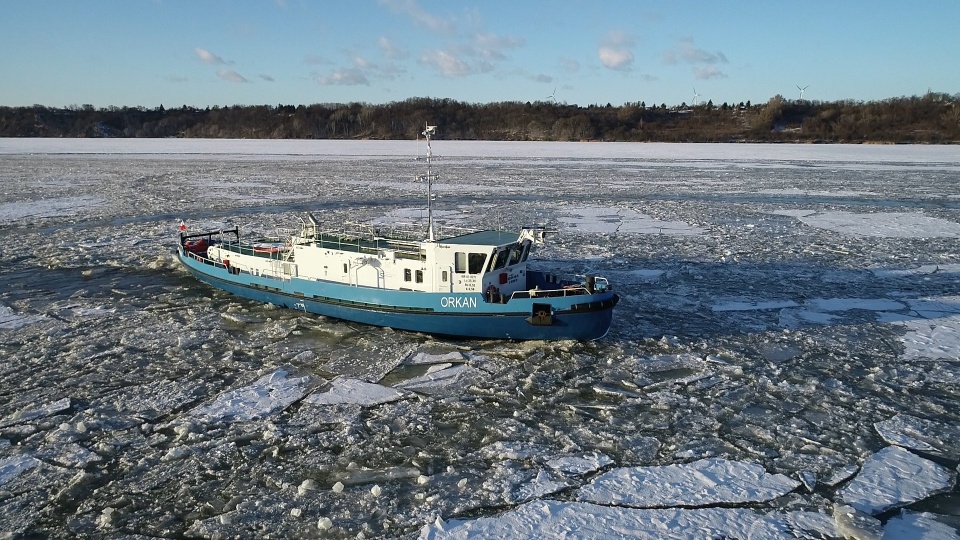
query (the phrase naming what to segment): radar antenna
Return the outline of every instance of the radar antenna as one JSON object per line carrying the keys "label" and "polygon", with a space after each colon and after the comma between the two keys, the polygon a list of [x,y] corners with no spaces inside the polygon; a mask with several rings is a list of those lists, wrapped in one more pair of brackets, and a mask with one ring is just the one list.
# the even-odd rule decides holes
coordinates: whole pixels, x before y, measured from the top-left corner
{"label": "radar antenna", "polygon": [[432,150],[430,142],[432,136],[436,130],[436,126],[425,125],[425,129],[422,133],[426,139],[426,155],[427,171],[426,175],[420,175],[418,179],[423,180],[425,179],[427,183],[427,201],[428,215],[427,240],[431,242],[435,241],[434,225],[432,211],[432,182],[435,177],[432,173],[431,168]]}

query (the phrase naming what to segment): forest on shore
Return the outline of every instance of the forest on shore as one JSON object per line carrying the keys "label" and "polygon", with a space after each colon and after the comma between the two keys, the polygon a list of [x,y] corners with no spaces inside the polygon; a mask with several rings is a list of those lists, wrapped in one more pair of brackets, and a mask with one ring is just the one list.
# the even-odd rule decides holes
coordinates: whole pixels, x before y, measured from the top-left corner
{"label": "forest on shore", "polygon": [[58,108],[37,105],[22,107],[0,107],[0,137],[87,137],[289,139],[414,139],[426,123],[438,126],[438,138],[452,140],[715,142],[897,143],[960,144],[960,94],[929,92],[920,96],[890,98],[878,101],[831,101],[791,100],[778,95],[761,104],[746,102],[716,105],[712,102],[676,105],[636,103],[579,106],[549,101],[476,104],[441,98],[415,98],[383,104],[242,105],[205,107],[94,107],[88,104]]}

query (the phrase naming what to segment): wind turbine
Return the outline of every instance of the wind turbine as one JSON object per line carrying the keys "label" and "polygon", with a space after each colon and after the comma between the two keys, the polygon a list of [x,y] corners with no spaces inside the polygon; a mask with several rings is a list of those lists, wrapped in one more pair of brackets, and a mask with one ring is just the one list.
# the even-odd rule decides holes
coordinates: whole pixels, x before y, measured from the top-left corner
{"label": "wind turbine", "polygon": [[698,99],[700,96],[700,95],[696,90],[694,86],[693,89],[694,93],[693,98],[693,106],[696,106],[698,103]]}
{"label": "wind turbine", "polygon": [[800,93],[799,99],[802,101],[803,99],[803,92],[810,86],[808,85],[801,88],[798,84],[797,87],[799,89]]}
{"label": "wind turbine", "polygon": [[552,100],[555,104],[556,102],[555,95],[556,91],[556,87],[555,87],[553,92],[548,96],[547,97],[548,100]]}

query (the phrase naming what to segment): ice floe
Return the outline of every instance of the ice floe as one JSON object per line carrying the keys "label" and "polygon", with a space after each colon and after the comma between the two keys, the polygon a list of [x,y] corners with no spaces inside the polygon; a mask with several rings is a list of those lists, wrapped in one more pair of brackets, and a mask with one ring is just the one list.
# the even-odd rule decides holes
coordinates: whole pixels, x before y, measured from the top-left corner
{"label": "ice floe", "polygon": [[46,317],[42,315],[25,315],[16,313],[13,309],[7,306],[0,305],[0,329],[12,330],[37,322],[44,320]]}
{"label": "ice floe", "polygon": [[949,491],[955,486],[955,474],[942,466],[896,446],[890,446],[874,454],[868,458],[855,478],[841,490],[840,496],[846,504],[868,514],[874,515],[895,508],[901,507],[937,494]]}
{"label": "ice floe", "polygon": [[594,452],[580,455],[557,456],[550,459],[546,462],[547,466],[556,471],[563,474],[573,476],[580,476],[594,472],[614,463],[610,457],[600,453]]}
{"label": "ice floe", "polygon": [[437,521],[422,528],[419,536],[420,540],[461,540],[485,538],[510,538],[516,540],[538,540],[550,538],[607,539],[662,539],[749,538],[755,540],[794,538],[794,532],[802,526],[814,527],[806,530],[813,534],[835,535],[836,531],[827,521],[811,516],[777,513],[766,514],[747,509],[708,508],[702,509],[651,509],[617,508],[582,502],[566,502],[539,500],[524,504],[499,516],[465,520]]}
{"label": "ice floe", "polygon": [[893,238],[960,238],[960,224],[954,222],[917,213],[885,212],[869,213],[856,213],[841,211],[825,211],[796,217],[809,226],[830,230],[847,235]]}
{"label": "ice floe", "polygon": [[920,418],[911,415],[900,413],[888,419],[874,424],[876,431],[887,443],[931,455],[944,457],[953,460],[960,460],[960,429],[956,426]]}
{"label": "ice floe", "polygon": [[903,513],[888,520],[884,527],[882,538],[886,540],[960,540],[960,532],[954,527],[938,521],[933,514],[925,512],[914,512],[904,511]]}
{"label": "ice floe", "polygon": [[684,236],[704,234],[704,230],[683,222],[673,221],[662,221],[628,208],[622,208],[595,206],[590,206],[577,209],[571,216],[559,218],[570,229],[581,233],[620,234],[658,234]]}
{"label": "ice floe", "polygon": [[31,456],[21,455],[0,459],[0,487],[8,483],[18,477],[23,473],[40,465],[39,461]]}
{"label": "ice floe", "polygon": [[710,458],[691,463],[649,467],[619,468],[601,474],[576,493],[579,501],[644,508],[664,508],[673,506],[698,507],[721,503],[731,504],[768,501],[784,495],[800,486],[800,482],[780,474],[770,474],[761,465],[716,458]]}
{"label": "ice floe", "polygon": [[311,394],[305,398],[303,402],[315,405],[354,404],[369,407],[403,399],[406,393],[396,389],[347,377],[337,377],[330,382],[329,388],[324,391]]}
{"label": "ice floe", "polygon": [[276,414],[291,404],[301,399],[307,394],[309,385],[312,379],[308,376],[296,377],[288,377],[288,371],[279,369],[264,376],[247,386],[228,391],[218,396],[212,403],[199,406],[190,411],[190,415],[201,420],[211,422],[220,422],[245,421],[263,418]]}
{"label": "ice floe", "polygon": [[8,416],[0,421],[0,427],[4,427],[12,425],[31,421],[36,419],[55,415],[71,409],[71,400],[68,398],[63,398],[45,405],[28,407]]}

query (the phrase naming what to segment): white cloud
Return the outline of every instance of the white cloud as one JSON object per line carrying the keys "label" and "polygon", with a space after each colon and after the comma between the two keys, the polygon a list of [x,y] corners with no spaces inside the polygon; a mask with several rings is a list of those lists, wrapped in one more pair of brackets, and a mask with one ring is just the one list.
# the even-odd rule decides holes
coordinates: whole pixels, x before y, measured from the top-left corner
{"label": "white cloud", "polygon": [[400,47],[392,41],[385,37],[379,37],[377,44],[385,58],[393,60],[399,60],[407,58],[410,54],[405,50]]}
{"label": "white cloud", "polygon": [[696,79],[704,80],[711,79],[726,78],[727,76],[715,66],[706,66],[704,67],[695,69],[694,74]]}
{"label": "white cloud", "polygon": [[354,68],[348,68],[335,71],[326,76],[317,77],[318,83],[325,86],[334,85],[354,86],[361,85],[370,85],[369,81],[361,69]]}
{"label": "white cloud", "polygon": [[200,48],[196,48],[194,52],[196,55],[202,62],[213,65],[221,65],[228,63],[223,59],[210,51]]}
{"label": "white cloud", "polygon": [[416,0],[380,0],[380,4],[385,6],[394,12],[406,15],[412,18],[417,25],[432,31],[442,33],[452,33],[455,29],[455,23],[453,19],[445,19],[432,15],[422,8]]}
{"label": "white cloud", "polygon": [[490,33],[477,33],[473,35],[470,51],[474,55],[487,60],[502,60],[507,58],[504,52],[506,49],[519,47],[526,43],[523,39],[506,36],[500,36]]}
{"label": "white cloud", "polygon": [[235,71],[233,70],[228,70],[222,69],[217,71],[217,76],[221,78],[230,82],[237,83],[245,83],[249,82],[247,79]]}
{"label": "white cloud", "polygon": [[619,70],[623,71],[628,70],[634,59],[632,52],[627,49],[622,49],[607,47],[600,47],[598,55],[602,65],[610,69]]}
{"label": "white cloud", "polygon": [[625,71],[629,70],[634,60],[634,56],[631,50],[634,44],[634,39],[627,33],[618,30],[614,30],[607,33],[602,40],[602,44],[598,52],[598,56],[602,65],[610,69]]}
{"label": "white cloud", "polygon": [[465,76],[474,73],[474,69],[466,62],[448,51],[435,50],[426,52],[419,61],[423,65],[437,69],[443,75],[448,77]]}
{"label": "white cloud", "polygon": [[681,62],[692,64],[703,64],[712,65],[722,63],[728,63],[728,60],[722,52],[718,52],[712,53],[700,48],[696,47],[692,38],[686,38],[681,40],[677,46],[669,50],[664,53],[664,62],[667,64],[674,64]]}

